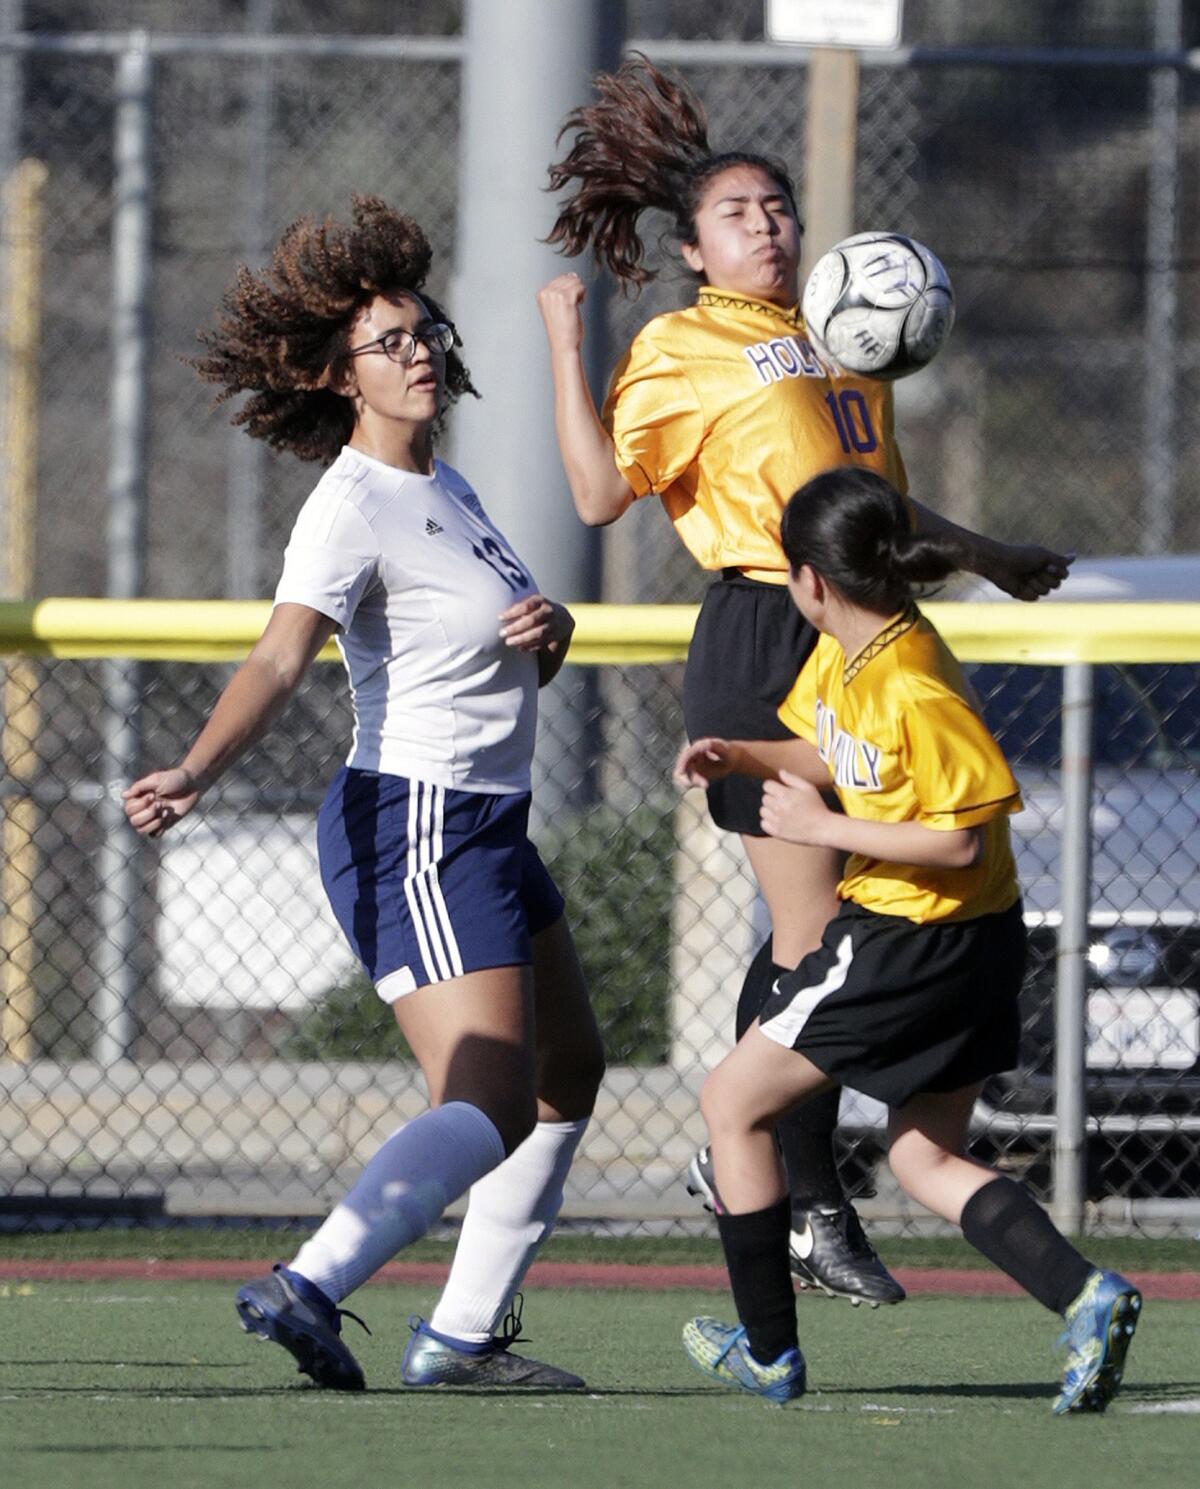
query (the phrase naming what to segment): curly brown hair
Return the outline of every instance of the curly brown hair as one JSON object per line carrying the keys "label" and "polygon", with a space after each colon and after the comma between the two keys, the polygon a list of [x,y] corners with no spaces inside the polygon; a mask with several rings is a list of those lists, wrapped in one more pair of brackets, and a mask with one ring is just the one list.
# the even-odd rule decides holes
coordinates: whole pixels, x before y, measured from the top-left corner
{"label": "curly brown hair", "polygon": [[648,208],[659,208],[673,216],[673,234],[680,243],[696,243],[695,215],[709,181],[733,165],[751,165],[764,171],[786,195],[796,212],[794,187],[785,166],[778,159],[744,151],[714,153],[709,146],[705,108],[682,80],[660,72],[641,53],[633,53],[615,73],[596,75],[597,101],[569,113],[557,139],[574,130],[576,136],[567,154],[549,167],[549,189],[556,192],[576,182],[573,193],[561,207],[547,241],[574,257],[590,246],[597,262],[612,272],[626,291],[636,291],[654,276],[644,265],[645,248],[637,229],[639,215]]}
{"label": "curly brown hair", "polygon": [[[422,288],[432,260],[432,248],[419,225],[374,196],[352,196],[352,224],[303,216],[285,229],[267,265],[258,271],[239,265],[214,329],[197,333],[207,353],[190,361],[202,379],[221,385],[218,404],[244,391],[252,394],[231,420],[252,436],[304,459],[330,464],[352,433],[355,420],[352,400],[327,386],[329,370],[347,353],[349,332],[358,313],[377,296],[417,291],[433,320],[449,321],[444,311]],[[462,344],[456,332],[454,348],[446,355],[446,393],[451,404],[466,393],[478,396],[458,349]]]}

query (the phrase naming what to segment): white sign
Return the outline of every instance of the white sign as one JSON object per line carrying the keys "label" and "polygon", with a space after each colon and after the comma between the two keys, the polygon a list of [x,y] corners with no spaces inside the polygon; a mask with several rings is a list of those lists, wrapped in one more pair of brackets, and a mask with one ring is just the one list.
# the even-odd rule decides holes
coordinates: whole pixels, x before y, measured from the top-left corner
{"label": "white sign", "polygon": [[900,44],[903,0],[766,0],[765,36],[771,41],[808,46],[827,46],[894,49]]}

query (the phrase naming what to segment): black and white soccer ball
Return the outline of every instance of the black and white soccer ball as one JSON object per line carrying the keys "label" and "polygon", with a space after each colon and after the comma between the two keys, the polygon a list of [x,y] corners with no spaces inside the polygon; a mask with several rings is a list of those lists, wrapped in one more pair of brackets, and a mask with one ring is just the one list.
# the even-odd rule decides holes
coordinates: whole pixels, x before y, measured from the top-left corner
{"label": "black and white soccer ball", "polygon": [[938,258],[925,246],[902,234],[866,231],[843,240],[821,257],[809,276],[802,299],[802,311],[809,336],[819,352],[848,372],[889,381],[904,377],[927,365],[946,342],[954,323],[954,294],[948,275]]}

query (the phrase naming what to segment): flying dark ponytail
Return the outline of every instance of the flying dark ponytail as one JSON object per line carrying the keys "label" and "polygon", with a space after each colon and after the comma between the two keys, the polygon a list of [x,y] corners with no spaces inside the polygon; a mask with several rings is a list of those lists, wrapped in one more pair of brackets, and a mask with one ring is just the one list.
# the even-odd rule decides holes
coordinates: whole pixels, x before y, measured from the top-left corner
{"label": "flying dark ponytail", "polygon": [[910,602],[917,588],[943,579],[960,567],[961,555],[952,538],[913,533],[908,507],[894,487],[882,476],[856,466],[822,472],[796,491],[787,504],[781,522],[781,542],[793,572],[807,563],[853,603],[884,615],[896,614]]}
{"label": "flying dark ponytail", "polygon": [[695,212],[708,182],[723,170],[741,164],[762,168],[787,196],[795,210],[795,192],[785,167],[777,160],[747,152],[712,153],[703,106],[684,83],[657,70],[643,55],[635,53],[615,73],[596,76],[597,101],[569,113],[558,138],[574,131],[574,139],[565,157],[549,166],[549,190],[558,191],[574,186],[546,240],[573,258],[591,247],[597,262],[610,270],[625,289],[637,290],[654,276],[644,265],[645,247],[637,229],[641,212],[654,207],[673,217],[673,234],[681,244],[696,242]]}

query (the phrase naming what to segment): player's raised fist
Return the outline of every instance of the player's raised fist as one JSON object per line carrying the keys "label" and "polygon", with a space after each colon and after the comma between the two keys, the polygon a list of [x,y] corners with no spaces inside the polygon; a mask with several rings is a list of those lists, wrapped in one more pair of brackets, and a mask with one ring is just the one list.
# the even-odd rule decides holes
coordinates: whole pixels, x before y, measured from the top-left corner
{"label": "player's raised fist", "polygon": [[577,273],[568,272],[555,277],[538,291],[537,300],[552,350],[573,350],[582,344],[584,332],[580,308],[586,296],[586,285]]}

